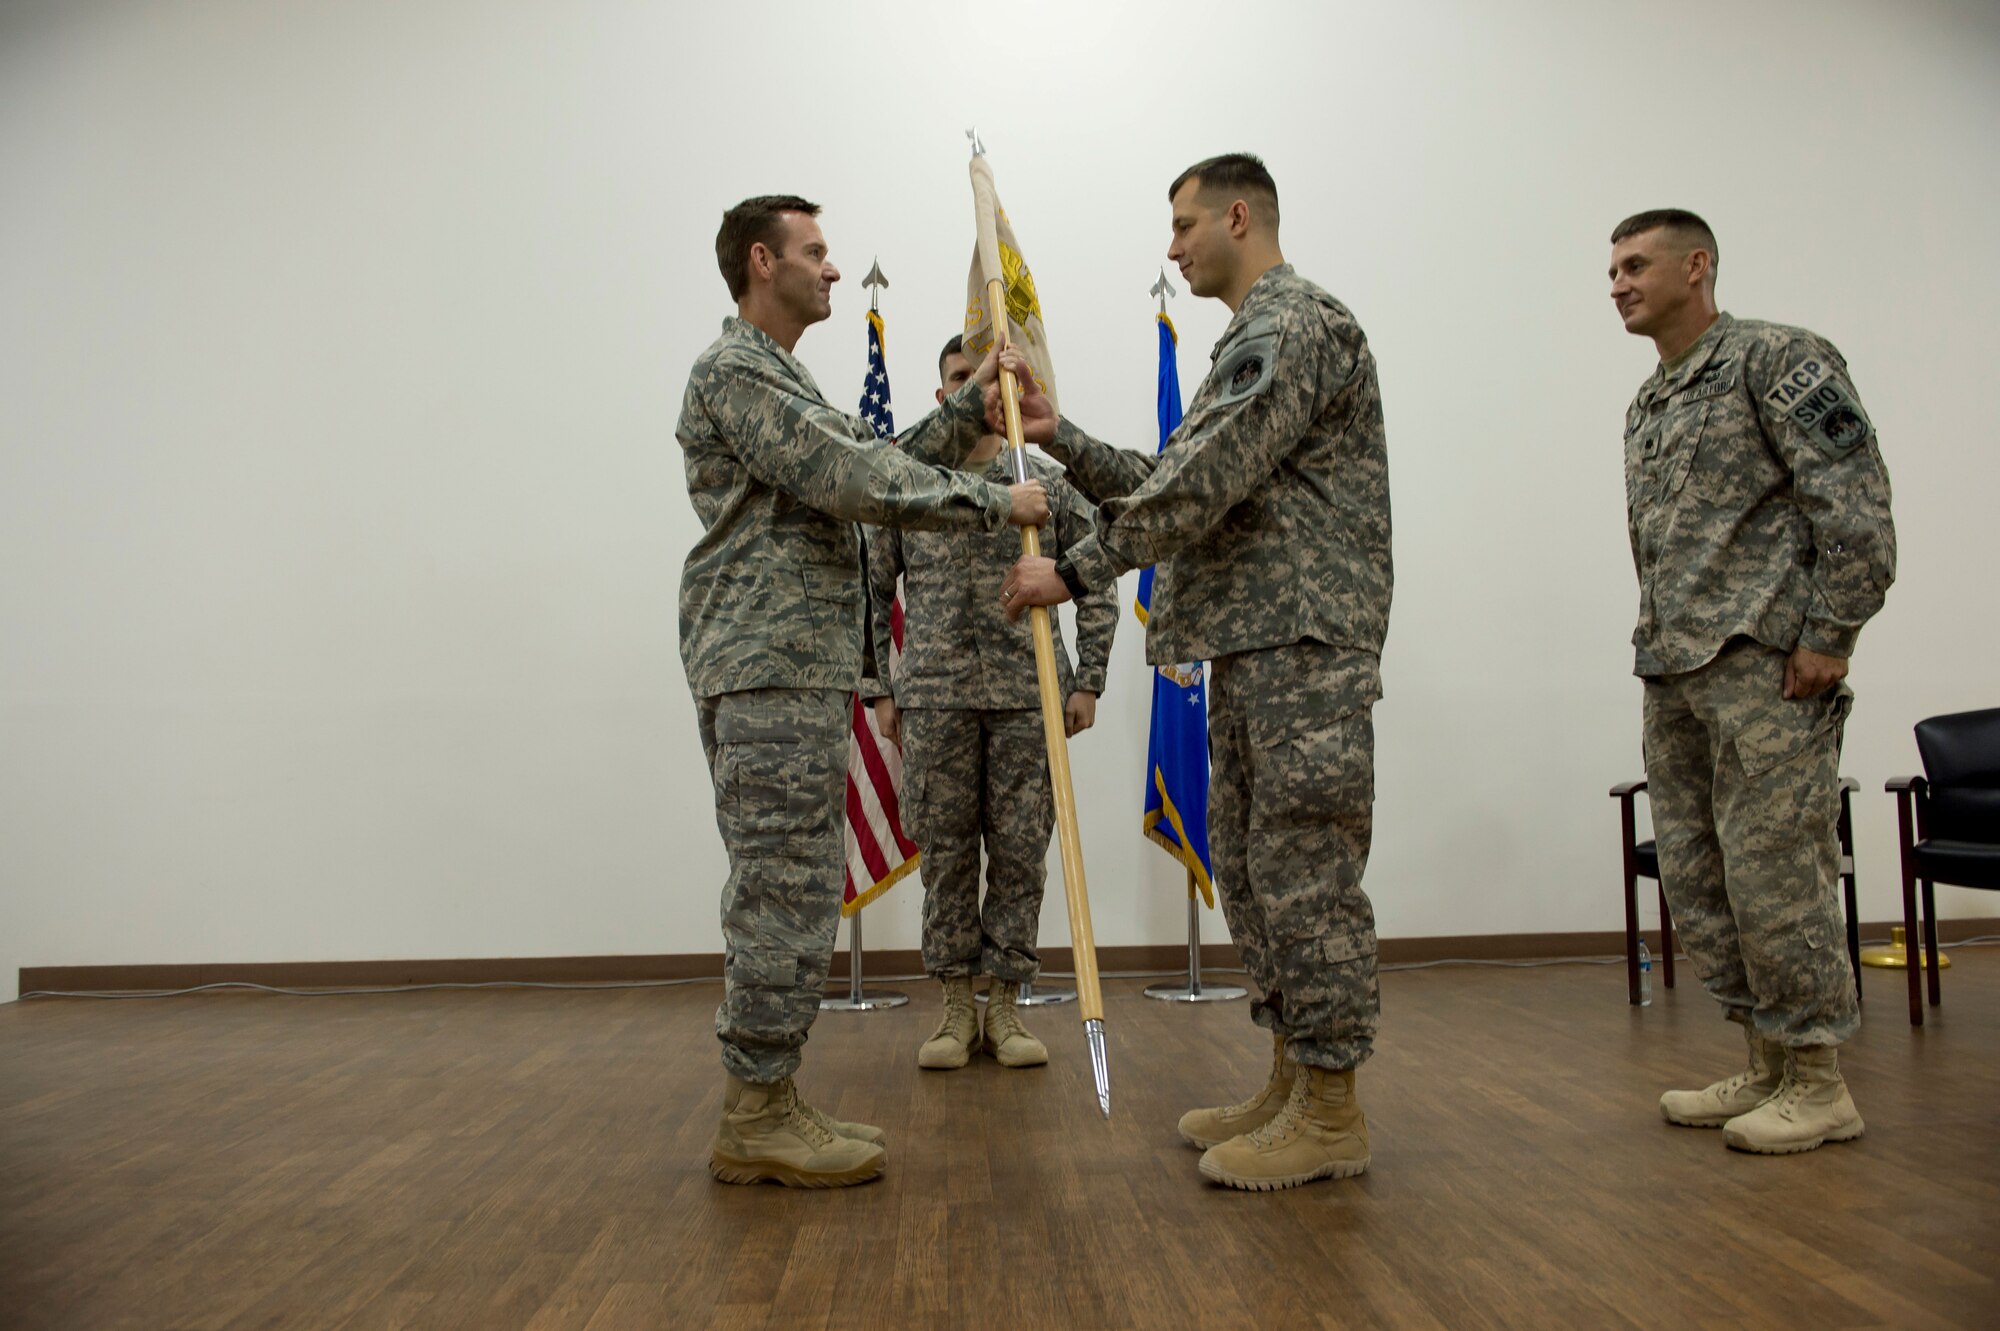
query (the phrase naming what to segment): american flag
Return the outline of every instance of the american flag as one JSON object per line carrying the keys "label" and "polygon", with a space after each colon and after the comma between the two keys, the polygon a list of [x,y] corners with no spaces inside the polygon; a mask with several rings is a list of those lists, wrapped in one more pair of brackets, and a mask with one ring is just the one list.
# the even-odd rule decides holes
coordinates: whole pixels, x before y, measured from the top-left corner
{"label": "american flag", "polygon": [[[864,706],[857,694],[853,706],[853,723],[847,776],[846,869],[842,914],[852,915],[918,867],[919,851],[899,827],[899,796],[902,768],[900,750],[879,735],[872,707]],[[884,324],[878,312],[868,311],[868,367],[858,411],[879,439],[888,440],[895,435],[884,350]],[[891,609],[892,654],[884,675],[885,682],[899,663],[904,635],[903,607],[899,593]]]}

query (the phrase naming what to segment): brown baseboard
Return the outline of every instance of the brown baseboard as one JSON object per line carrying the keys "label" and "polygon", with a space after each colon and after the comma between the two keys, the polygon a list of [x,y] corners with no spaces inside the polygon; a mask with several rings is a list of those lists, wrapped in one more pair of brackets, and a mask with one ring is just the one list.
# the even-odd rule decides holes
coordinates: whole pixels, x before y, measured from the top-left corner
{"label": "brown baseboard", "polygon": [[[300,962],[46,966],[20,969],[20,993],[170,991],[228,982],[308,989],[389,987],[414,984],[519,982],[592,983],[721,978],[722,959],[719,953],[653,955]],[[1381,940],[1380,961],[1389,965],[1452,959],[1507,960],[1621,955],[1623,931],[1441,936]],[[1098,960],[1102,972],[1184,972],[1188,959],[1184,944],[1099,947]],[[921,954],[910,948],[868,952],[864,974],[882,976],[922,974]],[[2000,932],[2000,917],[1940,920],[1939,938],[1946,943]],[[1231,969],[1242,965],[1232,944],[1214,942],[1201,948],[1204,969]],[[1067,947],[1045,949],[1042,959],[1045,971],[1072,973],[1072,951]],[[1862,937],[1887,937],[1893,922],[1863,923]],[[841,949],[832,960],[832,977],[848,977],[848,953]]]}

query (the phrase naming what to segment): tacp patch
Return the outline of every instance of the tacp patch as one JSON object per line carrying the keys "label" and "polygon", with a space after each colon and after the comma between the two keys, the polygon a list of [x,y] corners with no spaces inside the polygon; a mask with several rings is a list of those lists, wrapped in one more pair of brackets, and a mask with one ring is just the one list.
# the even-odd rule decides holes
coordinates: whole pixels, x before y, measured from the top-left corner
{"label": "tacp patch", "polygon": [[1765,395],[1765,402],[1778,410],[1787,411],[1824,382],[1833,370],[1824,357],[1808,356],[1789,369]]}

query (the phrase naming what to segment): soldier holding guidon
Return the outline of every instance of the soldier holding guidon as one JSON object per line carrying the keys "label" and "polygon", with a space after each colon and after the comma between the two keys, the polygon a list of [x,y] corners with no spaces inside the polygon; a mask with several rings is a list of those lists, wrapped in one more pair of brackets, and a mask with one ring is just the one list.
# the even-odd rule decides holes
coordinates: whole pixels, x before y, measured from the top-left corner
{"label": "soldier holding guidon", "polygon": [[1245,1102],[1187,1113],[1179,1124],[1184,1139],[1204,1149],[1200,1172],[1224,1185],[1263,1191],[1362,1173],[1370,1159],[1366,1121],[1355,1098],[1355,1069],[1371,1055],[1379,1009],[1373,908],[1360,884],[1372,842],[1373,727],[1392,586],[1386,441],[1374,358],[1354,314],[1287,264],[1280,249],[1277,188],[1261,160],[1235,153],[1202,161],[1171,183],[1172,241],[1168,252],[1196,294],[1222,299],[1234,313],[1181,425],[1158,454],[1113,448],[1057,417],[1046,398],[1023,405],[1031,435],[1068,468],[1067,479],[1102,506],[1095,531],[1056,558],[1021,559],[1001,591],[1011,614],[1111,587],[1124,570],[1156,566],[1146,646],[1152,664],[1210,661],[1211,851],[1230,931],[1262,993],[1252,1019],[1273,1034],[1270,1080]]}
{"label": "soldier holding guidon", "polygon": [[[924,897],[922,952],[926,971],[941,980],[945,1008],[937,1030],[918,1052],[919,1065],[931,1069],[959,1069],[982,1047],[1006,1068],[1045,1064],[1048,1050],[1022,1023],[1017,1003],[1020,987],[1038,974],[1037,936],[1054,808],[1029,625],[1009,618],[991,594],[1021,550],[1013,533],[871,529],[868,561],[877,665],[890,661],[889,612],[901,577],[905,604],[903,653],[892,680],[863,681],[862,699],[873,700],[881,733],[900,744],[904,761],[903,826],[921,848]],[[1066,733],[1072,737],[1093,725],[1118,618],[1114,585],[1079,599],[1075,621],[1081,669],[1073,669],[1058,634],[1056,654]],[[1031,455],[1026,466],[1048,490],[1052,518],[1041,534],[1043,549],[1059,552],[1090,534],[1096,513],[1051,463]],[[965,458],[964,467],[999,486],[1012,480],[1003,434],[989,434]],[[957,336],[940,352],[940,404],[976,375]],[[991,976],[983,1028],[972,995],[972,976]],[[980,903],[981,841],[986,861],[986,894]]]}
{"label": "soldier holding guidon", "polygon": [[824,1187],[862,1182],[879,1175],[886,1157],[879,1128],[829,1119],[802,1099],[792,1080],[826,980],[844,891],[843,813],[853,693],[869,666],[861,522],[972,532],[1043,523],[1049,511],[1041,482],[1005,487],[954,469],[987,432],[981,390],[997,378],[999,361],[1024,376],[1027,364],[1006,350],[892,448],[881,445],[866,422],[830,407],[793,350],[805,328],[828,317],[834,268],[812,204],[792,196],[764,196],[729,209],[716,239],[717,260],[738,310],[691,370],[678,427],[691,501],[705,531],[686,560],[680,591],[680,641],[731,869],[722,897],[726,993],[715,1020],[726,1078],[722,1120],[710,1151],[710,1168],[722,1181]]}
{"label": "soldier holding guidon", "polygon": [[1669,1123],[1722,1129],[1727,1146],[1756,1153],[1787,1154],[1859,1137],[1865,1128],[1839,1070],[1836,1049],[1859,1029],[1859,1011],[1836,893],[1839,751],[1853,695],[1844,681],[1861,626],[1881,608],[1897,559],[1889,481],[1873,429],[1838,350],[1809,330],[1734,318],[1715,306],[1716,238],[1705,222],[1684,210],[1659,210],[1629,217],[1612,232],[1611,294],[1626,330],[1654,341],[1661,363],[1640,388],[1625,418],[1625,467],[1630,537],[1640,588],[1634,671],[1644,680],[1643,739],[1662,883],[1676,926],[1707,989],[1745,1033],[1748,1067],[1699,1090],[1669,1090],[1659,1104]]}

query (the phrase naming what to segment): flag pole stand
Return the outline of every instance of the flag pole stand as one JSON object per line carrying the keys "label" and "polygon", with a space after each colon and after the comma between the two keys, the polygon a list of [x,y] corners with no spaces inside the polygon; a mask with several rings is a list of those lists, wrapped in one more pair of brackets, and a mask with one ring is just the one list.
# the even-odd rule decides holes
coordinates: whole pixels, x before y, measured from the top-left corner
{"label": "flag pole stand", "polygon": [[863,982],[862,912],[858,911],[849,917],[850,933],[850,975],[846,994],[842,996],[823,995],[818,1005],[821,1011],[870,1011],[901,1006],[910,1002],[908,994],[898,991],[864,989]]}
{"label": "flag pole stand", "polygon": [[1190,869],[1188,877],[1188,975],[1186,983],[1166,983],[1147,986],[1144,991],[1145,996],[1162,1001],[1196,1003],[1225,1001],[1246,997],[1247,989],[1234,985],[1204,985],[1201,976],[1199,907],[1193,874]]}

